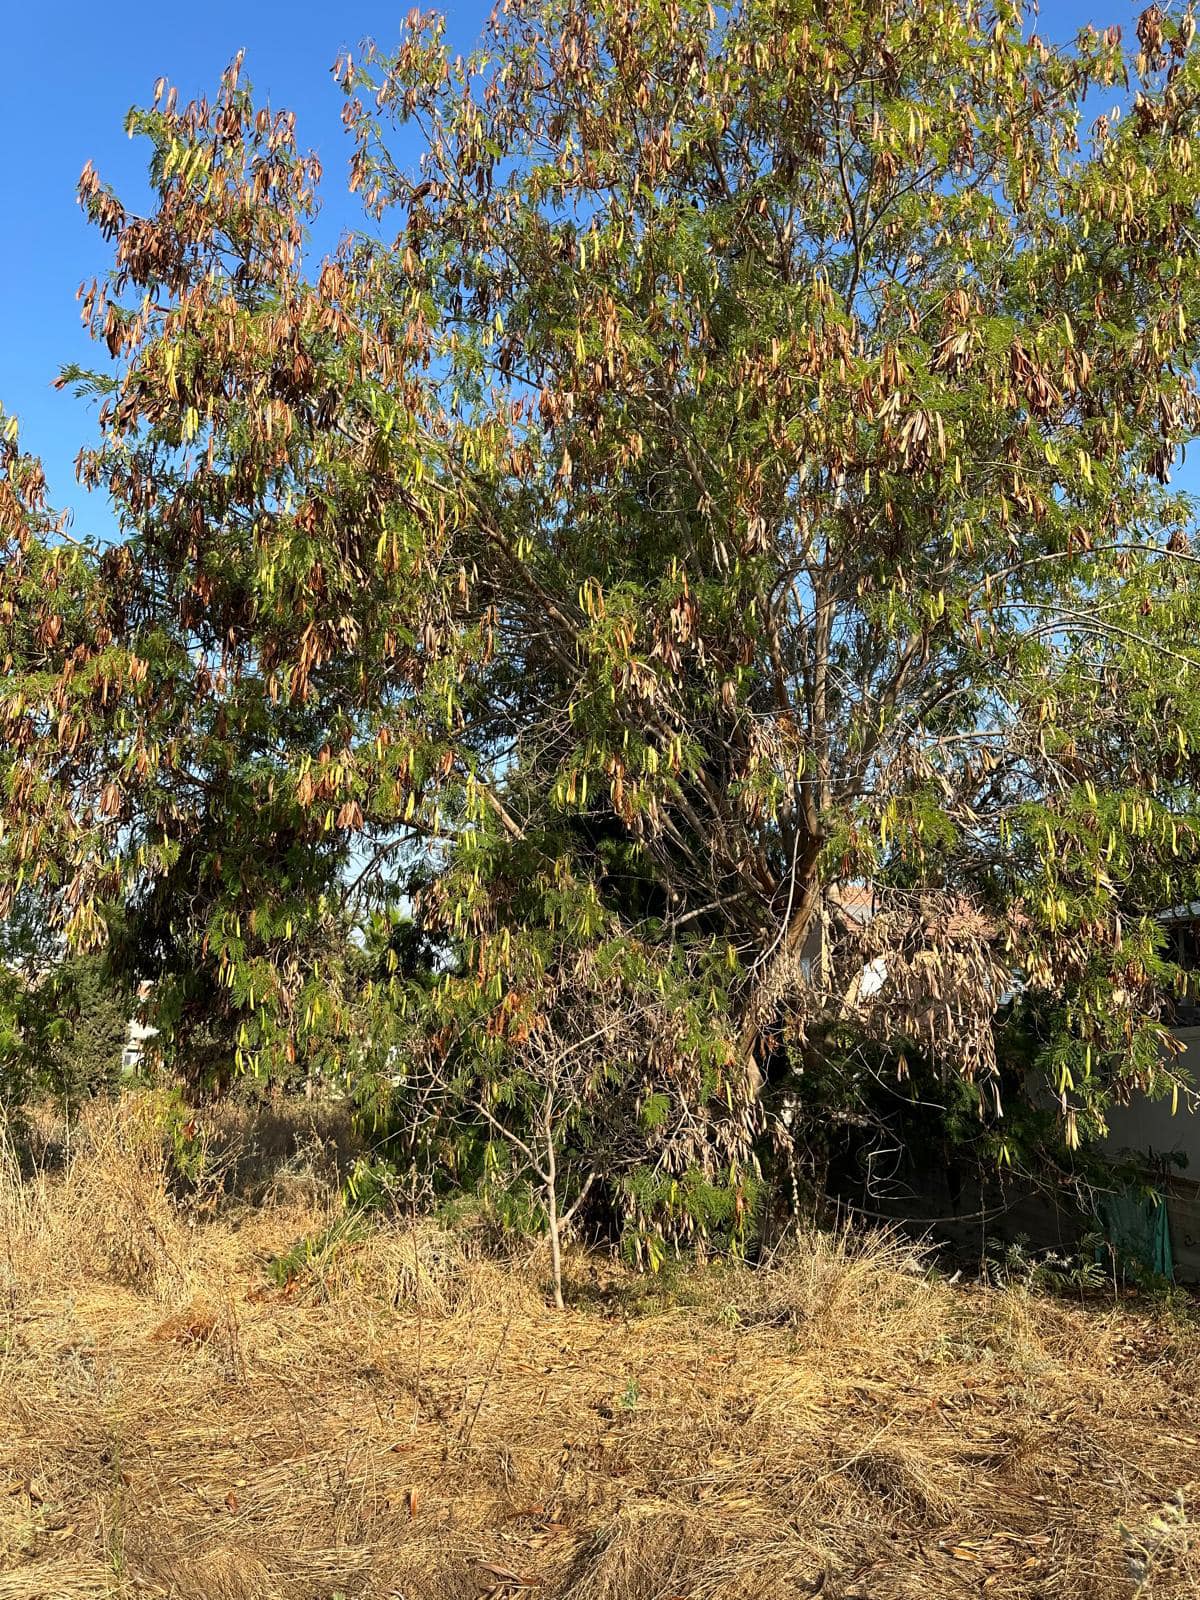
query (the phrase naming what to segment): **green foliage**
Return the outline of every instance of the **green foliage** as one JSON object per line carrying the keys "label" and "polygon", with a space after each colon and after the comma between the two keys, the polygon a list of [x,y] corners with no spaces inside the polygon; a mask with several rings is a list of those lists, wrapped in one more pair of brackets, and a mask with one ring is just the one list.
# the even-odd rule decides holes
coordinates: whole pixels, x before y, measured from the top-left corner
{"label": "green foliage", "polygon": [[[128,120],[148,156],[152,206],[138,217],[87,168],[80,197],[115,261],[83,299],[102,369],[62,377],[99,401],[99,440],[82,455],[83,479],[107,492],[122,531],[111,547],[63,540],[38,468],[6,422],[0,469],[0,914],[27,896],[70,951],[120,945],[122,969],[151,980],[167,1058],[197,1079],[239,1070],[348,1081],[396,1159],[455,1184],[534,1194],[549,1219],[600,1198],[647,1260],[668,1236],[744,1239],[764,1150],[788,1141],[772,1092],[841,1114],[857,1093],[855,1060],[915,1061],[980,1123],[1048,1083],[1067,1151],[1099,1132],[1113,1096],[1171,1089],[1162,996],[1180,981],[1156,914],[1200,896],[1200,603],[1189,499],[1169,488],[1172,467],[1199,427],[1200,63],[1191,16],[1145,12],[1131,53],[1113,30],[1050,47],[1019,6],[747,2],[718,14],[694,0],[633,11],[616,0],[522,0],[498,13],[479,52],[453,59],[437,17],[413,14],[396,48],[338,64],[367,228],[319,266],[304,256],[322,174],[285,113],[258,110],[235,62],[214,99],[180,108],[170,91]],[[410,121],[426,141],[415,177],[388,143]],[[1129,105],[1088,129],[1096,87]],[[872,916],[854,914],[851,890],[871,885]],[[1004,1056],[1019,1031],[1028,1065]]]}
{"label": "green foliage", "polygon": [[55,1094],[73,1100],[89,1094],[114,1089],[118,1084],[129,1022],[136,999],[102,958],[77,955],[58,964],[44,987],[32,997],[35,1004],[44,1004],[64,1026],[52,1039],[40,1075]]}
{"label": "green foliage", "polygon": [[641,1387],[636,1377],[630,1377],[620,1397],[619,1404],[622,1411],[632,1411],[637,1410],[641,1400]]}
{"label": "green foliage", "polygon": [[268,1277],[277,1287],[287,1289],[298,1281],[311,1277],[319,1282],[346,1249],[361,1241],[365,1234],[365,1225],[362,1212],[348,1208],[341,1212],[320,1232],[300,1239],[286,1251],[270,1260],[267,1267]]}
{"label": "green foliage", "polygon": [[117,1087],[129,1022],[135,1006],[134,995],[104,955],[86,954],[59,957],[24,937],[19,923],[10,926],[5,964],[0,967],[0,1099],[13,1107],[38,1092],[70,1102]]}
{"label": "green foliage", "polygon": [[186,1105],[177,1088],[160,1095],[157,1103],[162,1133],[168,1152],[167,1166],[175,1184],[187,1191],[198,1191],[209,1176],[210,1160],[208,1144],[194,1111]]}
{"label": "green foliage", "polygon": [[1050,1250],[1031,1252],[1028,1238],[1020,1236],[1008,1244],[992,1251],[988,1274],[1003,1286],[1018,1285],[1032,1293],[1058,1293],[1075,1292],[1081,1295],[1102,1291],[1111,1281],[1098,1257],[1098,1252],[1103,1246],[1103,1235],[1096,1234],[1083,1237],[1077,1251],[1066,1253]]}

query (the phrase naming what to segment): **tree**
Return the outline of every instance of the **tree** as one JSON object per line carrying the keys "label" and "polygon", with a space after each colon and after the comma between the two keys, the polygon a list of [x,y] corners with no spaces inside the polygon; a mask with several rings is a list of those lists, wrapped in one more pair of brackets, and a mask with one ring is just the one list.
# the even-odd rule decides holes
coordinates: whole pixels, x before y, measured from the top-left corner
{"label": "tree", "polygon": [[[745,4],[723,14],[688,2],[641,8],[531,0],[505,9],[478,59],[450,61],[435,17],[416,18],[397,53],[341,66],[359,146],[353,174],[374,214],[400,213],[388,293],[433,323],[446,396],[443,467],[469,509],[463,536],[481,616],[492,606],[500,645],[481,684],[475,749],[504,799],[483,881],[503,975],[515,930],[501,828],[523,861],[531,840],[664,951],[725,947],[736,969],[722,1008],[735,1077],[753,1090],[781,1038],[793,1071],[847,1024],[994,1087],[996,1014],[1021,990],[1073,1144],[1081,1115],[1093,1131],[1107,1096],[1164,1081],[1159,908],[1196,894],[1196,593],[1188,500],[1168,489],[1171,467],[1196,430],[1197,188],[1191,153],[1199,88],[1191,17],[1144,12],[1132,57],[1113,28],[1061,51],[1036,37],[1020,7]],[[865,881],[887,915],[839,929],[840,961],[810,959],[816,930],[830,931],[845,884]],[[411,178],[388,153],[388,119],[416,122],[428,148]],[[1085,135],[1085,101],[1095,87],[1119,91],[1132,114],[1103,114]],[[868,1005],[854,975],[873,957],[889,980]]]}
{"label": "tree", "polygon": [[[403,429],[380,448],[380,418],[396,413],[396,327],[369,322],[344,269],[330,262],[314,287],[300,276],[300,248],[320,166],[295,151],[291,117],[256,112],[233,66],[216,101],[180,108],[162,83],[154,108],[130,114],[129,129],[149,141],[154,213],[135,217],[87,168],[79,192],[88,215],[114,244],[114,272],[84,295],[84,320],[112,357],[111,371],[67,370],[62,380],[99,399],[100,445],[81,454],[82,479],[107,491],[124,535],[111,550],[61,548],[48,528],[38,560],[85,574],[104,608],[105,634],[80,665],[78,629],[64,626],[57,598],[26,575],[28,534],[7,576],[20,629],[7,662],[8,771],[26,774],[11,795],[16,859],[45,877],[51,842],[57,847],[57,916],[72,944],[104,942],[119,921],[125,964],[154,981],[155,1018],[181,1064],[197,1076],[237,1061],[292,1073],[298,1056],[337,1061],[344,1047],[346,923],[342,902],[355,848],[429,829],[421,802],[430,753],[421,731],[422,697],[441,694],[434,638],[443,602],[436,547],[405,506],[422,506],[421,463]],[[33,828],[26,793],[37,773],[41,811]],[[370,800],[354,753],[370,749]]]}
{"label": "tree", "polygon": [[[81,558],[113,634],[81,722],[50,717],[78,680],[28,643],[50,624],[48,604],[26,586],[3,704],[22,770],[36,771],[46,836],[25,854],[70,857],[54,884],[60,921],[87,937],[121,908],[142,961],[156,963],[168,1031],[218,1009],[237,1048],[265,1066],[316,1050],[352,1060],[336,940],[347,882],[368,899],[409,893],[436,958],[419,983],[393,985],[416,1044],[474,1060],[482,1085],[522,1067],[586,952],[626,943],[638,992],[666,995],[690,1017],[663,1072],[690,1088],[672,1104],[701,1137],[664,1146],[623,1189],[700,1174],[739,1192],[767,1115],[763,1079],[804,1084],[847,1033],[995,1093],[997,1016],[1019,999],[1071,1142],[1098,1127],[1107,1098],[1168,1080],[1159,997],[1172,980],[1154,913],[1200,893],[1196,578],[1188,502],[1168,480],[1196,425],[1200,64],[1191,16],[1144,12],[1133,53],[1113,30],[1050,47],[1018,6],[751,1],[721,13],[689,0],[631,9],[605,0],[514,0],[471,60],[451,59],[437,17],[414,16],[395,53],[339,63],[370,229],[308,280],[301,245],[321,174],[285,115],[257,111],[234,66],[213,106],[159,98],[129,124],[150,141],[155,210],[135,217],[87,170],[82,198],[115,247],[115,274],[84,301],[113,371],[67,377],[101,394],[101,445],[82,464],[118,506],[125,542]],[[424,135],[422,170],[406,175],[388,149],[389,127],[407,119]],[[884,915],[864,924],[840,912],[850,884],[870,883]],[[91,764],[68,793],[61,749],[77,737]],[[1084,126],[1097,87],[1125,107]],[[21,794],[6,801],[10,841],[29,811]],[[868,958],[888,976],[881,991],[858,979]],[[66,560],[48,530],[38,560]]]}
{"label": "tree", "polygon": [[726,1093],[728,1049],[708,1005],[698,999],[695,960],[668,961],[610,919],[611,936],[579,941],[568,933],[529,938],[516,953],[499,1005],[473,971],[456,971],[430,986],[398,1034],[368,1024],[366,1037],[388,1039],[393,1085],[373,1098],[385,1133],[378,1146],[394,1164],[429,1169],[458,1189],[474,1188],[533,1210],[544,1222],[556,1305],[562,1305],[562,1242],[581,1219],[596,1227],[588,1206],[605,1193],[631,1257],[654,1266],[662,1261],[662,1237],[699,1242],[713,1235],[740,1249],[749,1233],[757,1187],[752,1175],[754,1115],[737,1116]]}

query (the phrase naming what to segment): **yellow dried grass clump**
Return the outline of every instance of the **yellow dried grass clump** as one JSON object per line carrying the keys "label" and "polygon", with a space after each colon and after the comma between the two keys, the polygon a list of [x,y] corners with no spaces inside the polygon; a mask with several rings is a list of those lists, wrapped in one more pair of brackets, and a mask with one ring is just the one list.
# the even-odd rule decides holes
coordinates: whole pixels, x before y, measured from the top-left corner
{"label": "yellow dried grass clump", "polygon": [[50,1143],[43,1125],[43,1142],[33,1172],[21,1173],[11,1141],[5,1141],[0,1178],[0,1221],[20,1243],[26,1285],[94,1277],[141,1287],[164,1299],[176,1294],[187,1284],[191,1241],[184,1217],[168,1196],[169,1168],[163,1130],[163,1103],[160,1097],[138,1095],[125,1098],[116,1110],[96,1103],[77,1127],[58,1130],[58,1142]]}
{"label": "yellow dried grass clump", "polygon": [[792,1331],[806,1341],[836,1340],[840,1345],[881,1344],[908,1347],[931,1344],[943,1335],[956,1305],[953,1291],[931,1274],[929,1255],[894,1230],[858,1231],[847,1229],[833,1233],[812,1231],[787,1244],[766,1264],[768,1269],[742,1273],[734,1305],[744,1325],[774,1326]]}
{"label": "yellow dried grass clump", "polygon": [[204,1159],[182,1183],[174,1149],[177,1109],[156,1096],[131,1096],[115,1106],[94,1105],[70,1132],[44,1127],[32,1162],[5,1146],[0,1180],[0,1600],[210,1600],[471,1600],[529,1594],[549,1600],[926,1600],[977,1594],[1000,1600],[1188,1600],[1200,1592],[1200,1367],[1194,1326],[1116,1305],[1078,1306],[935,1280],[921,1254],[895,1235],[811,1235],[764,1267],[681,1270],[652,1316],[631,1314],[644,1295],[614,1262],[577,1253],[570,1263],[573,1308],[558,1316],[545,1303],[544,1260],[496,1262],[463,1232],[417,1218],[348,1222],[337,1192],[344,1130],[310,1107],[207,1113],[198,1136]]}

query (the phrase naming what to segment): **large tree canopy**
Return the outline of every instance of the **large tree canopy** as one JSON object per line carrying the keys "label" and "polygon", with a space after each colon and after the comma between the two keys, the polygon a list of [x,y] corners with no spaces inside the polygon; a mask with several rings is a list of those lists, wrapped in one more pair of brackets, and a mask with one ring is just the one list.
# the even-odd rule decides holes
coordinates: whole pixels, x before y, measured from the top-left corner
{"label": "large tree canopy", "polygon": [[[1200,65],[1191,17],[1144,12],[1131,50],[1115,30],[1050,47],[1020,6],[943,3],[512,0],[469,61],[449,56],[438,17],[412,15],[398,49],[339,62],[365,231],[312,273],[302,246],[321,176],[286,114],[257,110],[233,67],[214,103],[179,107],[168,92],[130,122],[150,143],[154,209],[133,216],[89,168],[80,193],[116,258],[84,309],[112,364],[69,378],[100,395],[101,440],[80,465],[117,507],[123,539],[104,551],[64,546],[41,509],[35,466],[9,443],[1,489],[6,880],[83,941],[116,924],[177,1037],[216,1026],[264,1066],[332,1050],[367,1071],[362,998],[336,954],[347,907],[407,893],[433,957],[411,981],[391,949],[393,1040],[420,1091],[457,1082],[497,1127],[534,1094],[552,1030],[592,1044],[593,1071],[573,1076],[567,1124],[640,1123],[656,1180],[740,1170],[763,1123],[762,1078],[813,1081],[854,1040],[901,1068],[916,1058],[998,1100],[997,1019],[1017,1013],[1072,1144],[1115,1094],[1163,1085],[1159,910],[1200,895],[1200,604],[1189,504],[1169,476],[1197,429],[1200,338]],[[421,167],[405,172],[388,147],[397,122],[421,130]],[[612,995],[652,1026],[615,1029]],[[847,912],[868,884],[875,916]]]}

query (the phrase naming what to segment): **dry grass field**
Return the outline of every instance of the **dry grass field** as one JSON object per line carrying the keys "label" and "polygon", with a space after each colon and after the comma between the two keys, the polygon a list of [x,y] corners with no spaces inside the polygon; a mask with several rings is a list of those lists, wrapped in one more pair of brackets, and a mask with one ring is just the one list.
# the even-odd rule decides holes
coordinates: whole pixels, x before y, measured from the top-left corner
{"label": "dry grass field", "polygon": [[[32,1173],[9,1159],[0,1182],[0,1600],[178,1596],[196,1600],[442,1600],[527,1595],[533,1600],[907,1600],[972,1595],[1037,1600],[1180,1600],[1200,1594],[1200,1340],[1184,1318],[937,1282],[896,1241],[812,1239],[765,1271],[722,1267],[673,1275],[670,1296],[594,1258],[571,1261],[573,1308],[561,1316],[546,1307],[537,1264],[497,1264],[460,1233],[412,1223],[346,1230],[330,1176],[328,1127],[290,1135],[246,1124],[198,1191],[174,1199],[160,1103],[146,1096],[92,1110]],[[306,1237],[290,1280],[269,1264]]]}

